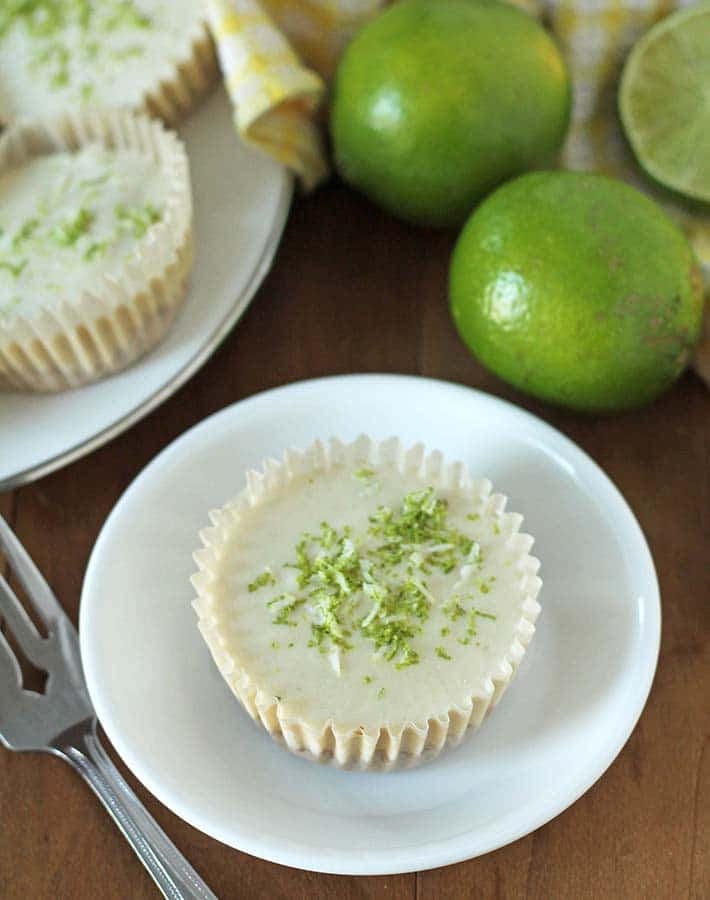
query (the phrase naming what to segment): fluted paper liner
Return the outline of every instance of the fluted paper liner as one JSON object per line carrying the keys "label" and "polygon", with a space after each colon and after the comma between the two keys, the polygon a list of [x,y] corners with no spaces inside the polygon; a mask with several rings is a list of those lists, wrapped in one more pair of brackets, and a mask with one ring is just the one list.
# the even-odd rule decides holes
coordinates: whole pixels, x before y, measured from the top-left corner
{"label": "fluted paper liner", "polygon": [[97,111],[78,114],[68,114],[46,121],[22,122],[10,128],[0,139],[0,174],[37,158],[59,152],[76,152],[87,145],[98,144],[110,150],[128,150],[141,152],[159,165],[168,179],[169,189],[163,216],[146,231],[120,273],[101,276],[94,287],[70,300],[52,302],[26,317],[19,309],[0,322],[0,388],[40,392],[57,391],[79,386],[125,368],[157,344],[169,328],[184,297],[187,278],[192,265],[192,202],[187,155],[179,138],[150,117],[128,111]]}
{"label": "fluted paper liner", "polygon": [[[280,461],[268,459],[261,470],[247,472],[245,489],[221,509],[209,513],[213,524],[199,533],[203,547],[193,555],[200,571],[191,578],[198,595],[193,604],[198,616],[200,630],[223,677],[251,717],[291,751],[314,760],[349,769],[381,771],[414,765],[435,758],[445,746],[458,744],[468,729],[478,727],[489,710],[497,704],[513,677],[533,635],[540,608],[536,598],[542,583],[537,574],[539,561],[528,554],[534,539],[519,532],[523,517],[515,513],[503,513],[507,498],[499,494],[492,494],[489,480],[473,480],[462,462],[446,464],[439,450],[427,454],[420,443],[407,450],[397,438],[378,443],[363,435],[348,445],[332,437],[327,444],[317,441],[305,451],[287,450]],[[401,473],[417,471],[436,489],[460,489],[483,509],[499,513],[500,540],[512,554],[520,576],[521,616],[515,627],[508,650],[488,672],[481,691],[470,696],[463,705],[452,703],[448,708],[423,710],[420,718],[395,724],[383,721],[377,729],[345,727],[336,720],[312,721],[286,714],[284,705],[254,681],[240,658],[239,649],[229,645],[221,631],[215,612],[217,601],[215,587],[226,543],[242,525],[248,528],[248,509],[262,504],[287,489],[294,475],[316,475],[335,466],[366,465],[377,471],[379,465],[394,463]],[[473,566],[463,566],[460,574],[464,580]]]}
{"label": "fluted paper liner", "polygon": [[185,57],[177,61],[171,72],[143,94],[143,106],[147,112],[160,118],[168,124],[173,125],[191,111],[208,92],[217,81],[218,69],[215,47],[209,31],[206,18],[196,22],[190,35],[189,51]]}

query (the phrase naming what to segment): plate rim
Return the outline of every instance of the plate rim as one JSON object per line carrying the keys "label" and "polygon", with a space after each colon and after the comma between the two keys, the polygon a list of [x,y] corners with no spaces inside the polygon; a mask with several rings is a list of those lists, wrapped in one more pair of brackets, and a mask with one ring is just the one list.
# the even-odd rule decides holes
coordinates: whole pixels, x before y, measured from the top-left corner
{"label": "plate rim", "polygon": [[[159,802],[193,827],[225,845],[269,862],[326,874],[349,875],[389,875],[423,871],[472,859],[505,846],[528,835],[570,807],[598,781],[618,756],[630,737],[644,709],[653,684],[660,652],[662,610],[657,572],[644,532],[630,505],[612,479],[591,456],[570,438],[538,416],[508,401],[464,384],[423,376],[386,373],[354,373],[301,380],[262,391],[239,400],[209,415],[189,428],[166,446],[140,471],[120,496],[104,522],[91,552],[82,586],[79,614],[80,645],[90,695],[103,728],[116,751],[134,775]],[[622,512],[635,537],[652,590],[644,598],[644,610],[650,639],[634,658],[638,670],[629,714],[601,741],[593,758],[578,776],[567,781],[543,802],[534,804],[534,814],[520,815],[502,831],[488,826],[489,840],[471,850],[470,839],[476,828],[438,841],[411,844],[389,850],[391,861],[386,861],[378,851],[375,860],[369,859],[370,850],[345,851],[340,848],[286,842],[252,828],[239,834],[239,844],[231,836],[192,815],[188,804],[178,802],[144,769],[120,736],[113,733],[113,722],[107,728],[101,715],[103,700],[93,684],[93,657],[86,644],[88,605],[84,600],[112,518],[123,500],[134,493],[166,454],[191,437],[194,432],[212,427],[213,420],[232,415],[235,408],[250,407],[279,394],[317,389],[326,383],[331,384],[359,381],[424,382],[435,388],[471,393],[478,400],[520,417],[529,424],[554,438],[602,481]]]}
{"label": "plate rim", "polygon": [[160,387],[118,419],[92,436],[41,462],[33,465],[0,480],[0,493],[12,490],[35,481],[74,462],[104,445],[130,428],[153,411],[182,387],[207,361],[225,339],[244,313],[269,271],[287,221],[294,190],[294,177],[282,166],[277,166],[274,171],[280,182],[274,219],[261,252],[252,269],[243,290],[236,296],[228,312],[211,332],[191,358]]}

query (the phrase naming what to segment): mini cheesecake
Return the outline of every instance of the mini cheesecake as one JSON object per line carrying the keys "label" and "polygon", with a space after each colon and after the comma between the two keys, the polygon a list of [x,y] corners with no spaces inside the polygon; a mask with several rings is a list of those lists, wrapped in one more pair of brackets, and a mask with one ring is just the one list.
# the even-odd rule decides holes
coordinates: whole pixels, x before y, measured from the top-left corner
{"label": "mini cheesecake", "polygon": [[180,305],[192,257],[191,200],[187,159],[181,142],[156,122],[127,112],[62,117],[47,122],[20,123],[0,138],[0,387],[34,390],[57,390],[86,383],[127,365],[160,340]]}
{"label": "mini cheesecake", "polygon": [[477,726],[506,689],[533,633],[538,612],[538,561],[528,554],[533,538],[519,533],[521,516],[504,512],[505,500],[484,480],[473,480],[461,464],[444,465],[440,453],[425,454],[421,444],[406,451],[397,440],[376,444],[364,437],[351,444],[316,444],[304,453],[287,452],[281,462],[267,462],[262,473],[248,473],[246,490],[212,516],[213,526],[201,533],[204,548],[195,555],[201,571],[193,578],[200,629],[222,674],[249,714],[295,753],[343,767],[374,770],[413,765],[436,756],[446,744],[459,742],[469,726]]}
{"label": "mini cheesecake", "polygon": [[169,190],[168,178],[153,159],[133,150],[111,150],[94,143],[75,153],[59,153],[37,158],[0,176],[0,321],[7,320],[17,310],[30,317],[44,306],[68,301],[86,291],[91,291],[102,276],[118,277],[151,226],[163,218]]}
{"label": "mini cheesecake", "polygon": [[216,56],[207,28],[203,3],[198,0],[53,0],[49,2],[8,3],[0,13],[0,122],[8,123],[23,117],[49,117],[68,110],[104,107],[144,108],[171,123],[190,109],[216,78]]}

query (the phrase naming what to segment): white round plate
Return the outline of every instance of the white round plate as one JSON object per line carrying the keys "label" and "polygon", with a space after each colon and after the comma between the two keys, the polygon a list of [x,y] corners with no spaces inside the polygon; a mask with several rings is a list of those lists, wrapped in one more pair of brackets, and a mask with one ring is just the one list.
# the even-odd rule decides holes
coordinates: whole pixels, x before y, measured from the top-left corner
{"label": "white round plate", "polygon": [[286,220],[292,192],[292,180],[282,167],[246,147],[236,136],[226,95],[219,89],[180,129],[190,161],[195,213],[196,258],[185,305],[165,340],[134,366],[125,371],[79,390],[48,396],[0,392],[0,492],[28,482],[79,458],[125,430],[174,393],[210,356],[246,308],[268,270]]}
{"label": "white round plate", "polygon": [[[527,834],[566,808],[596,781],[623,747],[646,701],[656,665],[660,633],[659,592],[651,556],[635,517],[611,481],[577,446],[543,422],[509,404],[461,386],[414,377],[368,375],[326,378],[279,388],[241,402],[203,421],[169,446],[133,482],[107,520],[90,559],[82,594],[80,633],[86,678],[100,721],[123,760],[162,803],[197,828],[238,849],[286,865],[331,873],[380,874],[420,870],[452,863],[490,851]],[[242,489],[245,471],[290,446],[303,447],[319,437],[353,438],[363,431],[380,440],[395,433],[408,443],[420,440],[493,480],[495,487],[509,496],[509,507],[526,515],[524,528],[535,536],[543,583],[538,632],[507,695],[482,726],[455,749],[419,769],[383,774],[346,773],[290,755],[249,719],[220,676],[197,629],[189,577],[196,567],[190,557],[209,512]]]}

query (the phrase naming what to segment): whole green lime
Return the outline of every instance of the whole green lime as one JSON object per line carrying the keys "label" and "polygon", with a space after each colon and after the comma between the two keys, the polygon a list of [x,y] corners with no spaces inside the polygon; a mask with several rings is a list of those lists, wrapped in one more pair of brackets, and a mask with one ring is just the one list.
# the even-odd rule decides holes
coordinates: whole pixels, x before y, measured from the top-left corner
{"label": "whole green lime", "polygon": [[415,223],[444,226],[460,224],[482,196],[508,177],[551,164],[558,153],[568,126],[570,102],[569,80],[562,57],[549,34],[530,16],[498,0],[402,0],[362,28],[348,46],[338,67],[333,91],[330,124],[336,165],[342,177],[392,213]]}
{"label": "whole green lime", "polygon": [[547,400],[585,411],[613,411],[648,403],[669,386],[683,369],[700,334],[703,302],[700,274],[687,238],[658,205],[632,187],[600,175],[570,172],[539,172],[526,175],[505,184],[481,204],[467,222],[455,247],[450,272],[450,301],[455,324],[468,347],[485,366],[516,387]]}

